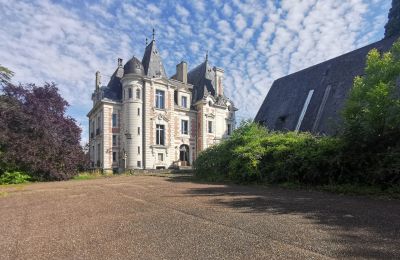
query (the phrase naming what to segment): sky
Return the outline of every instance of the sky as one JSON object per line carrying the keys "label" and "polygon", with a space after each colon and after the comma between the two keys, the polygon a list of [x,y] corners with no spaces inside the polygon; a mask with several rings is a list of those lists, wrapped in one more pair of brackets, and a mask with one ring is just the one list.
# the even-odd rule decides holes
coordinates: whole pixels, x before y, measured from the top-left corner
{"label": "sky", "polygon": [[191,70],[203,61],[208,50],[211,65],[223,68],[225,93],[238,107],[237,121],[254,118],[274,80],[284,76],[382,39],[391,0],[241,0],[174,1],[114,0],[86,1],[62,0],[58,1],[42,0],[0,0],[0,64],[15,72],[13,82],[32,83],[56,82],[63,98],[69,102],[68,114],[76,119],[83,131],[82,138],[84,143],[88,138],[88,120],[86,116],[92,106],[91,95],[95,87],[95,72],[100,71],[102,75],[102,84],[106,85],[117,66],[117,57],[127,62],[133,55],[141,59],[144,52],[146,38],[152,39],[152,28],[155,28],[155,37],[168,77],[173,76],[178,63],[184,59]]}

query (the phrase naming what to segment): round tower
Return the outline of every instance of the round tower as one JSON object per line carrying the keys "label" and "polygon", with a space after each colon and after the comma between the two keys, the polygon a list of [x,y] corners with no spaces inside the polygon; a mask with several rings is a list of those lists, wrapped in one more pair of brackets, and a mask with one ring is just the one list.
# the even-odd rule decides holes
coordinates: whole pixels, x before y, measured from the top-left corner
{"label": "round tower", "polygon": [[125,159],[126,160],[125,165],[126,169],[138,169],[143,168],[143,128],[142,130],[143,122],[143,108],[143,83],[144,69],[142,64],[136,57],[132,57],[124,66],[124,75],[121,80],[123,95],[122,94],[123,102],[123,127]]}

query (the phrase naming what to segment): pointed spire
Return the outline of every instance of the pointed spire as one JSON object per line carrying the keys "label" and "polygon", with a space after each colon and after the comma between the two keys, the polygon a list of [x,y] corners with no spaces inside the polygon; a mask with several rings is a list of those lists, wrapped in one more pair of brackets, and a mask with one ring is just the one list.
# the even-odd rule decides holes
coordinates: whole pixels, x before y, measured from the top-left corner
{"label": "pointed spire", "polygon": [[206,56],[205,61],[208,62],[208,49],[206,52]]}
{"label": "pointed spire", "polygon": [[152,36],[152,40],[155,41],[155,29],[153,28]]}

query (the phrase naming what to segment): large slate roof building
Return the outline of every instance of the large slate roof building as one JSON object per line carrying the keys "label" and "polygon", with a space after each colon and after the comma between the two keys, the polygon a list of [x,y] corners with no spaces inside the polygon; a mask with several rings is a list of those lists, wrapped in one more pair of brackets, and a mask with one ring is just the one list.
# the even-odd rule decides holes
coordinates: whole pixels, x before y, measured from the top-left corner
{"label": "large slate roof building", "polygon": [[370,50],[375,48],[381,52],[388,51],[399,36],[398,31],[395,35],[340,56],[278,79],[273,84],[258,112],[254,120],[273,130],[307,131],[318,134],[325,134],[332,135],[336,134],[341,121],[340,112],[344,105],[347,96],[353,84],[353,81],[356,76],[363,75],[366,61],[366,56]]}
{"label": "large slate roof building", "polygon": [[89,147],[90,159],[92,168],[117,172],[135,169],[151,169],[177,167],[189,167],[196,158],[199,152],[229,137],[235,126],[235,105],[225,96],[223,81],[224,73],[222,69],[210,66],[207,55],[206,60],[189,72],[187,63],[183,61],[176,66],[176,74],[168,78],[153,35],[153,40],[146,46],[142,60],[133,57],[123,65],[122,59],[118,59],[118,63],[115,71],[106,85],[102,86],[100,80],[100,72],[96,73],[95,89],[92,95],[93,106],[88,114],[89,120]]}

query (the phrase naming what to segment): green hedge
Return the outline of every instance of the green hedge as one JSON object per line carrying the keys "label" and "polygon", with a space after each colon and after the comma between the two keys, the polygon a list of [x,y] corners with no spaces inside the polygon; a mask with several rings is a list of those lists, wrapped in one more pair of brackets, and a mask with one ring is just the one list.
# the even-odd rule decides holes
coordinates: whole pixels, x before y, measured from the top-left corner
{"label": "green hedge", "polygon": [[0,184],[19,184],[28,182],[30,180],[30,176],[23,172],[19,171],[7,171],[0,175]]}
{"label": "green hedge", "polygon": [[196,174],[200,178],[212,181],[227,180],[243,183],[250,182],[277,183],[296,183],[310,185],[349,184],[377,185],[388,187],[399,184],[399,176],[400,163],[399,148],[384,152],[362,152],[351,147],[337,137],[315,136],[308,133],[282,132],[269,131],[263,127],[253,123],[246,123],[239,127],[233,134],[231,138],[200,153],[194,165]]}

